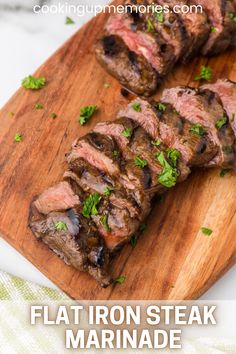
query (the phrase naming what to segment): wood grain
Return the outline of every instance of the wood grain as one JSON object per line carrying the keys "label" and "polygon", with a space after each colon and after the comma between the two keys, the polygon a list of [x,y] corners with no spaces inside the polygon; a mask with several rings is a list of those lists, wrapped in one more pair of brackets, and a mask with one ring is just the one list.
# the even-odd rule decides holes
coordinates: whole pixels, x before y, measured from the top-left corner
{"label": "wood grain", "polygon": [[[69,150],[72,140],[83,135],[101,120],[114,119],[119,108],[128,102],[120,93],[120,85],[97,64],[93,54],[93,44],[104,23],[106,16],[102,15],[97,17],[79,31],[39,68],[36,74],[46,76],[48,83],[41,91],[32,92],[20,88],[0,112],[1,127],[0,132],[0,229],[1,235],[58,286],[73,298],[84,299],[190,299],[198,297],[216,281],[227,269],[235,263],[236,245],[235,233],[236,229],[236,177],[231,173],[220,179],[218,170],[206,171],[195,171],[187,181],[173,189],[165,196],[163,201],[154,203],[147,230],[133,250],[129,244],[114,261],[112,267],[114,275],[125,274],[126,280],[124,284],[103,289],[90,277],[67,266],[43,244],[34,238],[27,226],[28,211],[31,198],[51,185],[60,180],[65,169],[64,154]],[[236,81],[236,51],[230,51],[216,58],[197,58],[186,66],[180,66],[168,76],[156,96],[160,96],[163,88],[186,84],[197,85],[193,80],[202,65],[208,63],[213,69],[215,79],[224,76]],[[78,123],[80,107],[89,104],[96,104],[100,109],[89,124],[82,128]],[[215,230],[210,238],[199,231],[202,226],[209,227]],[[13,141],[16,132],[23,134],[23,141],[19,143]],[[35,103],[43,103],[45,108],[39,111],[34,108]],[[59,116],[55,120],[50,117],[53,111]],[[104,83],[111,83],[111,88],[105,88]],[[12,111],[16,114],[12,117],[8,114]]]}

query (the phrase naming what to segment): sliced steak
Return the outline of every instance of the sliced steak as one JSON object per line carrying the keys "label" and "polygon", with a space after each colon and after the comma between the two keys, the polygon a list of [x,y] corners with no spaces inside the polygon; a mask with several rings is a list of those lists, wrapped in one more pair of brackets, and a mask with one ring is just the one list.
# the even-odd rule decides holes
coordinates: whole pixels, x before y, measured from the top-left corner
{"label": "sliced steak", "polygon": [[[120,248],[125,242],[128,242],[132,235],[139,229],[140,221],[136,212],[133,216],[134,207],[127,198],[124,202],[125,196],[115,190],[112,192],[113,196],[111,198],[103,193],[104,194],[94,193],[95,190],[86,186],[87,191],[84,196],[82,213],[84,212],[84,208],[87,208],[88,202],[92,196],[96,194],[99,199],[98,204],[96,204],[96,210],[88,215],[86,211],[86,218],[91,218],[94,222],[98,230],[102,236],[110,252],[113,252]],[[68,172],[63,176],[68,180],[80,185],[80,179],[78,175],[71,171],[67,171]],[[83,185],[86,184],[84,180]]]}
{"label": "sliced steak", "polygon": [[236,24],[232,19],[231,15],[234,11],[234,7],[231,1],[223,0],[214,0],[210,1],[206,0],[192,0],[194,3],[202,6],[207,14],[211,23],[211,30],[209,38],[201,50],[204,55],[213,55],[218,54],[222,52],[228,48],[231,42],[232,37],[231,36],[233,31],[236,32]]}
{"label": "sliced steak", "polygon": [[[47,245],[68,264],[81,271],[86,271],[91,275],[105,287],[109,285],[112,281],[108,271],[109,255],[102,238],[99,235],[92,221],[88,221],[84,218],[81,215],[77,200],[68,204],[63,201],[71,199],[71,192],[67,185],[68,194],[66,197],[65,186],[69,182],[63,182],[50,188],[32,202],[30,211],[29,222],[29,226],[36,237],[41,240]],[[61,189],[61,204],[55,203],[54,190],[56,195],[59,196],[59,189]],[[53,212],[53,205],[55,205],[55,209]]]}
{"label": "sliced steak", "polygon": [[207,84],[202,86],[203,88],[208,89],[214,92],[219,95],[220,98],[224,108],[226,111],[229,118],[229,121],[234,131],[235,137],[236,135],[236,83],[232,81],[229,80],[219,79],[216,83],[212,84]]}
{"label": "sliced steak", "polygon": [[67,160],[69,165],[78,158],[84,158],[88,163],[111,176],[116,177],[124,187],[131,190],[141,189],[149,189],[151,185],[151,174],[149,168],[141,169],[136,166],[133,160],[124,160],[118,146],[113,138],[96,132],[92,132],[73,143],[71,152],[67,156]]}
{"label": "sliced steak", "polygon": [[[232,128],[229,123],[228,117],[221,104],[217,95],[209,90],[195,90],[191,88],[181,87],[174,88],[165,90],[162,97],[163,101],[172,104],[179,113],[184,116],[196,126],[196,124],[200,124],[199,130],[201,135],[206,133],[219,148],[219,153],[210,161],[209,166],[220,166],[231,167],[235,166],[235,139]],[[222,118],[225,122],[217,127],[220,119],[222,123]],[[194,133],[194,125],[193,127],[193,135]]]}
{"label": "sliced steak", "polygon": [[95,48],[96,57],[100,64],[113,76],[120,81],[121,84],[133,92],[139,95],[150,96],[156,91],[160,83],[160,77],[158,73],[145,58],[143,55],[138,55],[127,47],[123,40],[117,36],[107,35],[97,41]]}
{"label": "sliced steak", "polygon": [[[202,46],[208,38],[210,31],[210,25],[206,13],[200,11],[198,8],[197,11],[189,12],[185,13],[178,8],[177,10],[180,10],[179,17],[180,15],[181,20],[187,31],[188,37],[186,40],[186,51],[183,56],[183,62],[186,62],[199,53],[199,51]],[[182,6],[189,5],[191,1],[184,0],[178,1],[180,0],[158,0],[163,5],[168,4],[172,8],[175,6]]]}
{"label": "sliced steak", "polygon": [[160,75],[166,75],[173,66],[175,62],[175,58],[173,56],[173,49],[166,43],[161,34],[156,32],[150,19],[146,20],[135,14],[123,13],[125,14],[115,14],[109,17],[108,21],[105,27],[105,29],[109,34],[117,36],[121,38],[130,50],[138,55],[142,55]]}
{"label": "sliced steak", "polygon": [[[143,127],[154,140],[160,139],[161,142],[168,147],[177,149],[181,152],[183,160],[187,165],[200,165],[208,161],[215,156],[217,152],[217,148],[207,136],[193,136],[189,132],[189,125],[192,125],[185,118],[181,117],[174,107],[164,102],[160,104],[154,102],[150,103],[149,102],[138,98],[133,101],[124,109],[119,112],[119,116],[125,116],[135,121]],[[140,108],[138,112],[134,107],[138,104]]]}

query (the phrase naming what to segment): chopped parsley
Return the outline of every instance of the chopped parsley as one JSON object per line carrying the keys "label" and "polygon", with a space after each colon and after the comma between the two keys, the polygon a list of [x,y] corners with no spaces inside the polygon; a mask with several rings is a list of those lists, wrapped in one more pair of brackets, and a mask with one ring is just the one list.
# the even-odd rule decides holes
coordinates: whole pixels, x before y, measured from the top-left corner
{"label": "chopped parsley", "polygon": [[211,33],[216,33],[217,32],[217,28],[215,27],[211,27]]}
{"label": "chopped parsley", "polygon": [[189,130],[189,132],[195,134],[199,136],[202,136],[206,134],[206,132],[201,124],[197,123],[195,124],[193,124]]}
{"label": "chopped parsley", "polygon": [[195,81],[202,80],[211,81],[213,72],[211,68],[209,67],[203,66],[202,65],[201,70],[199,75],[195,77]]}
{"label": "chopped parsley", "polygon": [[52,112],[50,116],[52,119],[56,119],[57,118],[57,114],[54,112],[53,113]]}
{"label": "chopped parsley", "polygon": [[227,117],[223,117],[219,119],[218,119],[215,125],[215,126],[217,129],[221,129],[223,126],[227,124]]}
{"label": "chopped parsley", "polygon": [[39,110],[44,108],[44,105],[40,103],[36,103],[38,104],[35,104],[35,109]]}
{"label": "chopped parsley", "polygon": [[154,107],[160,111],[164,112],[166,109],[166,105],[160,102],[156,102],[154,106],[156,106]]}
{"label": "chopped parsley", "polygon": [[103,192],[106,197],[109,197],[111,194],[115,189],[114,187],[109,187],[109,186],[105,188],[104,192]]}
{"label": "chopped parsley", "polygon": [[138,167],[143,168],[148,165],[148,164],[147,160],[143,159],[139,156],[136,156],[134,160],[135,165]]}
{"label": "chopped parsley", "polygon": [[88,106],[82,107],[80,110],[80,114],[79,121],[81,125],[83,125],[90,119],[97,109],[97,106],[95,105],[90,105]]}
{"label": "chopped parsley", "polygon": [[122,133],[123,136],[127,138],[130,138],[132,135],[132,129],[130,128],[125,128]]}
{"label": "chopped parsley", "polygon": [[70,25],[75,23],[74,20],[69,17],[66,17],[65,22],[66,25]]}
{"label": "chopped parsley", "polygon": [[117,150],[113,150],[113,152],[112,153],[114,157],[118,157],[120,154],[121,153]]}
{"label": "chopped parsley", "polygon": [[229,17],[232,21],[236,23],[236,13],[231,12],[230,14],[229,12]]}
{"label": "chopped parsley", "polygon": [[162,142],[160,141],[162,140],[158,139],[154,141],[151,141],[151,144],[155,146],[160,146]]}
{"label": "chopped parsley", "polygon": [[231,171],[231,169],[227,168],[223,168],[225,169],[221,169],[220,173],[220,177],[224,177],[227,173]]}
{"label": "chopped parsley", "polygon": [[61,221],[59,221],[54,224],[54,225],[57,230],[62,231],[67,231],[68,229],[67,224]]}
{"label": "chopped parsley", "polygon": [[201,230],[204,235],[210,236],[213,232],[214,231],[210,229],[205,227],[202,227]]}
{"label": "chopped parsley", "polygon": [[137,245],[137,241],[138,239],[136,235],[133,235],[130,240],[130,244],[133,248]]}
{"label": "chopped parsley", "polygon": [[108,216],[107,214],[103,214],[100,218],[100,221],[102,225],[103,225],[106,230],[107,231],[111,231],[110,227],[108,223]]}
{"label": "chopped parsley", "polygon": [[147,228],[147,225],[144,223],[142,223],[139,228],[140,232],[143,233],[144,233]]}
{"label": "chopped parsley", "polygon": [[119,284],[123,284],[125,280],[125,276],[122,275],[122,276],[117,277],[114,282]]}
{"label": "chopped parsley", "polygon": [[147,24],[147,31],[148,33],[153,32],[155,32],[155,27],[153,23],[150,19],[148,19]]}
{"label": "chopped parsley", "polygon": [[38,90],[42,88],[46,84],[46,80],[45,77],[34,77],[31,75],[30,75],[22,80],[22,85],[25,89],[34,90]]}
{"label": "chopped parsley", "polygon": [[83,207],[82,212],[83,216],[87,218],[90,218],[91,215],[97,215],[98,213],[97,207],[101,199],[101,196],[97,193],[93,193],[88,196],[83,203]]}
{"label": "chopped parsley", "polygon": [[141,112],[141,103],[137,103],[139,102],[132,104],[133,111],[134,110],[137,112]]}
{"label": "chopped parsley", "polygon": [[177,163],[179,159],[181,156],[181,152],[178,150],[173,148],[169,148],[167,151],[167,157],[171,160],[174,167],[178,166],[177,165]]}
{"label": "chopped parsley", "polygon": [[156,20],[161,23],[165,22],[164,21],[164,14],[163,10],[159,11],[156,11],[155,14],[156,16]]}
{"label": "chopped parsley", "polygon": [[158,178],[158,182],[164,186],[168,188],[170,188],[176,185],[177,179],[177,178],[179,175],[177,169],[172,167],[165,158],[164,153],[162,152],[159,154],[158,154],[157,158],[163,168],[162,172],[159,174]]}
{"label": "chopped parsley", "polygon": [[16,133],[14,139],[15,142],[21,142],[22,140],[22,135],[20,133]]}

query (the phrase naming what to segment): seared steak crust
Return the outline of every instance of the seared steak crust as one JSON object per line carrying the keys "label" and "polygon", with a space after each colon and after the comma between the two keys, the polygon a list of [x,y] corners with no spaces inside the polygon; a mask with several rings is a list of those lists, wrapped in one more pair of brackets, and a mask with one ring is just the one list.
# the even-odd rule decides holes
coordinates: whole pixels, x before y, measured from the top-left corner
{"label": "seared steak crust", "polygon": [[[229,123],[229,119],[220,102],[219,103],[219,98],[215,93],[208,90],[195,90],[191,88],[181,87],[174,88],[165,90],[162,97],[163,101],[171,103],[180,114],[185,116],[190,121],[194,124],[201,124],[204,128],[206,133],[219,148],[219,152],[208,165],[211,166],[217,165],[218,166],[233,167],[235,164],[235,137],[232,129]],[[217,128],[217,122],[223,118],[227,119],[221,127]]]}
{"label": "seared steak crust", "polygon": [[99,62],[110,74],[120,81],[121,84],[130,90],[140,95],[148,96],[153,94],[159,85],[160,81],[160,76],[143,55],[138,55],[133,51],[131,51],[120,37],[112,35],[106,35],[96,42],[95,49],[96,57]]}

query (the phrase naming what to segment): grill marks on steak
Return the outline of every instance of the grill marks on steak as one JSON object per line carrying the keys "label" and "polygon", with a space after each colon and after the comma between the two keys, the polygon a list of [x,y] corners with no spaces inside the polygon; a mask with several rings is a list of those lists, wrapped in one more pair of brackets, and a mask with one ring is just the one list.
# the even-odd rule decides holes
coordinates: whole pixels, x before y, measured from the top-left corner
{"label": "grill marks on steak", "polygon": [[[179,150],[186,165],[201,165],[215,156],[218,150],[211,140],[206,136],[201,137],[197,136],[192,136],[189,131],[191,123],[183,117],[175,110],[173,106],[165,102],[161,103],[164,105],[164,111],[159,109],[158,108],[158,104],[154,102],[150,103],[149,102],[138,98],[133,101],[124,109],[119,112],[119,116],[126,116],[133,120],[142,126],[152,138],[154,140],[160,139],[165,146]],[[139,113],[133,109],[133,103],[138,103],[142,109]]]}
{"label": "grill marks on steak", "polygon": [[119,80],[121,84],[137,94],[150,96],[155,92],[160,82],[160,77],[156,71],[146,59],[143,55],[138,55],[129,49],[120,37],[112,35],[106,35],[99,40],[98,40],[95,46],[95,53],[98,61],[109,73]]}
{"label": "grill marks on steak", "polygon": [[232,33],[236,31],[236,24],[230,16],[234,11],[233,5],[230,1],[224,0],[214,0],[210,1],[206,0],[193,0],[194,3],[202,6],[208,16],[211,23],[212,29],[210,33],[209,37],[207,41],[204,45],[201,52],[205,55],[214,55],[219,53],[227,49],[231,43],[232,37]]}
{"label": "grill marks on steak", "polygon": [[[164,101],[173,105],[178,112],[194,124],[201,124],[215,145],[217,145],[219,150],[217,155],[210,161],[209,166],[219,166],[232,167],[235,163],[235,139],[232,128],[229,123],[227,115],[222,106],[217,95],[209,90],[195,90],[191,88],[181,87],[177,87],[175,88],[165,90],[162,97]],[[226,124],[220,129],[216,129],[216,125],[217,121],[225,116],[227,120]]]}
{"label": "grill marks on steak", "polygon": [[156,33],[149,29],[148,28],[148,22],[136,13],[134,17],[133,15],[128,13],[122,14],[115,14],[109,17],[108,21],[105,27],[106,31],[111,34],[120,37],[125,43],[130,50],[138,55],[143,55],[146,59],[152,66],[160,75],[164,75],[170,70],[174,63],[173,56],[173,50],[170,46],[162,37],[161,33]]}
{"label": "grill marks on steak", "polygon": [[212,84],[208,84],[201,86],[204,88],[214,92],[219,95],[220,98],[223,106],[229,118],[229,122],[234,132],[234,133],[236,137],[236,83],[229,80],[219,79],[216,83]]}
{"label": "grill marks on steak", "polygon": [[[68,264],[82,271],[86,271],[91,275],[105,287],[111,283],[111,278],[108,271],[109,254],[103,240],[98,233],[95,226],[91,220],[86,220],[81,214],[81,209],[76,200],[69,205],[64,203],[62,197],[67,200],[71,200],[71,195],[75,192],[68,182],[62,182],[44,191],[42,195],[38,197],[32,202],[29,219],[29,226],[37,238],[42,240],[46,244]],[[55,203],[54,190],[58,196],[61,189],[61,204]],[[58,224],[64,225],[58,228]],[[80,198],[83,193],[81,190]],[[53,211],[53,205],[56,205]]]}

